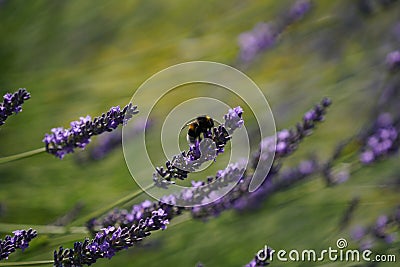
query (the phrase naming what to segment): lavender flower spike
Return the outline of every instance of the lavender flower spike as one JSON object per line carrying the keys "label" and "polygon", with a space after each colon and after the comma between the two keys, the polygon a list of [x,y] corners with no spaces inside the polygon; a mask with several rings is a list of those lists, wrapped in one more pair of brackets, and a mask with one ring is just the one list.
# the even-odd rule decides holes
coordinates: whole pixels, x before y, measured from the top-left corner
{"label": "lavender flower spike", "polygon": [[379,115],[373,129],[373,131],[370,136],[368,136],[362,149],[362,153],[360,155],[360,162],[365,165],[371,164],[379,159],[384,157],[397,151],[398,149],[399,137],[399,133],[397,128],[393,121],[392,116],[388,113],[384,113]]}
{"label": "lavender flower spike", "polygon": [[119,227],[109,226],[100,230],[91,241],[87,238],[82,242],[77,242],[74,244],[74,248],[68,249],[60,248],[54,252],[54,266],[58,267],[69,266],[77,266],[90,265],[96,262],[100,258],[106,258],[110,259],[119,251],[131,247],[142,240],[147,236],[149,236],[151,231],[164,230],[169,222],[167,218],[167,214],[161,209],[152,211],[151,216],[140,220],[137,224],[131,224],[128,226],[123,228]]}
{"label": "lavender flower spike", "polygon": [[103,113],[100,117],[96,117],[92,121],[90,116],[81,117],[79,121],[74,121],[70,123],[70,129],[65,129],[61,127],[52,129],[50,134],[45,134],[43,141],[45,143],[46,151],[51,154],[52,154],[61,159],[67,154],[74,152],[74,149],[78,147],[84,149],[90,142],[91,136],[99,135],[105,132],[110,132],[117,128],[121,124],[125,124],[133,115],[138,113],[137,108],[130,103],[121,110],[119,106],[113,107],[105,114]]}
{"label": "lavender flower spike", "polygon": [[390,71],[396,71],[400,69],[400,51],[393,51],[388,54],[386,58],[386,62],[387,66]]}
{"label": "lavender flower spike", "polygon": [[22,107],[21,107],[25,100],[27,100],[30,98],[30,94],[27,92],[25,88],[20,88],[18,91],[12,94],[8,93],[3,96],[3,101],[0,105],[0,126],[4,124],[6,119],[11,115],[14,113],[16,114],[22,111]]}
{"label": "lavender flower spike", "polygon": [[224,115],[225,122],[217,127],[215,127],[204,134],[204,140],[195,143],[191,145],[188,152],[184,151],[180,154],[174,156],[173,159],[166,162],[165,167],[157,167],[153,175],[153,180],[156,186],[161,187],[166,187],[177,179],[183,180],[187,178],[189,172],[192,172],[200,167],[206,161],[214,160],[220,154],[224,152],[225,145],[231,138],[231,134],[237,129],[241,127],[244,123],[242,117],[243,112],[242,108],[239,106],[229,110],[228,113]]}
{"label": "lavender flower spike", "polygon": [[30,228],[31,229],[25,230],[17,230],[13,232],[14,236],[7,235],[2,241],[0,238],[0,260],[4,259],[8,259],[8,256],[18,248],[23,250],[21,251],[23,251],[29,246],[29,242],[34,238],[38,235],[37,234],[36,230],[34,230]]}

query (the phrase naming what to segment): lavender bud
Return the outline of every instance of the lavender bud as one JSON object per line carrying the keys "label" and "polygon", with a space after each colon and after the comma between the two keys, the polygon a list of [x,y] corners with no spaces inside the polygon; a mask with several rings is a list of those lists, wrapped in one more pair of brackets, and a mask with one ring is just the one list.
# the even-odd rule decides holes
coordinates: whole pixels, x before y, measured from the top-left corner
{"label": "lavender bud", "polygon": [[0,126],[4,124],[6,119],[11,115],[14,113],[15,114],[19,113],[22,109],[22,105],[24,101],[30,99],[30,95],[26,90],[25,88],[20,88],[18,91],[13,93],[14,94],[8,93],[3,96],[3,101],[0,105]]}
{"label": "lavender bud", "polygon": [[312,2],[308,0],[297,0],[290,9],[288,14],[288,18],[290,23],[293,23],[301,19],[311,10],[312,6]]}
{"label": "lavender bud", "polygon": [[366,138],[359,157],[360,162],[365,165],[370,164],[379,159],[394,152],[398,149],[398,131],[393,123],[391,115],[387,113],[382,113],[384,114],[379,115],[374,125],[371,135]]}
{"label": "lavender bud", "polygon": [[0,238],[0,260],[4,259],[8,259],[8,256],[18,248],[22,250],[23,251],[29,246],[29,242],[34,238],[37,236],[37,232],[31,228],[27,230],[17,230],[13,232],[14,236],[7,235],[2,241]]}
{"label": "lavender bud", "polygon": [[400,67],[400,51],[393,51],[388,54],[386,58],[386,64],[389,70],[392,71],[397,71]]}
{"label": "lavender bud", "polygon": [[239,60],[245,63],[248,63],[254,60],[258,54],[274,46],[277,42],[279,37],[288,26],[300,20],[311,10],[312,6],[311,1],[305,0],[298,0],[289,9],[282,19],[277,19],[273,21],[266,23],[263,22],[256,24],[252,30],[241,33],[238,38],[238,43],[240,51],[239,54]]}
{"label": "lavender bud", "polygon": [[252,30],[243,33],[239,35],[238,39],[238,43],[240,48],[240,59],[245,62],[248,62],[253,60],[257,54],[263,50],[267,49],[275,44],[277,36],[278,36],[277,31],[275,27],[272,23],[259,23]]}

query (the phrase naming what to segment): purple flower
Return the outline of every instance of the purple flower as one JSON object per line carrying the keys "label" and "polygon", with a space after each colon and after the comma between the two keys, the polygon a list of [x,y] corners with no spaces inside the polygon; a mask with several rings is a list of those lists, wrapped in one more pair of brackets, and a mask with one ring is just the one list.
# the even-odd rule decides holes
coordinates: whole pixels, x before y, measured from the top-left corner
{"label": "purple flower", "polygon": [[364,164],[369,164],[373,162],[375,158],[374,153],[371,151],[368,150],[361,153],[360,158],[360,162]]}
{"label": "purple flower", "polygon": [[351,238],[356,241],[360,241],[366,234],[366,230],[362,227],[361,226],[357,226],[356,228],[352,230],[351,234]]}
{"label": "purple flower", "polygon": [[351,232],[351,236],[353,240],[357,241],[359,245],[361,250],[369,249],[373,247],[378,240],[387,244],[391,244],[397,240],[397,231],[400,225],[400,221],[398,218],[400,211],[400,207],[397,207],[395,211],[390,215],[382,215],[377,218],[374,224],[373,224],[368,227],[364,227],[358,226]]}
{"label": "purple flower", "polygon": [[311,10],[312,6],[312,2],[308,0],[297,0],[290,9],[288,13],[288,17],[289,23],[293,23],[301,19]]}
{"label": "purple flower", "polygon": [[65,249],[61,246],[58,250],[54,251],[54,266],[60,267],[67,266],[76,266],[91,265],[101,258],[106,258],[110,259],[119,251],[128,248],[141,241],[146,237],[150,235],[152,231],[165,230],[166,226],[169,222],[167,218],[168,214],[162,210],[158,209],[151,212],[151,215],[144,217],[139,220],[122,227],[109,226],[101,229],[92,240],[86,239],[82,242],[75,242],[74,247]]}
{"label": "purple flower", "polygon": [[117,128],[118,125],[126,123],[134,114],[138,113],[137,108],[130,103],[121,110],[120,110],[119,106],[113,107],[105,114],[104,113],[99,117],[97,117],[92,120],[90,116],[81,117],[79,121],[74,121],[70,123],[70,129],[65,129],[61,127],[51,129],[52,134],[45,134],[43,141],[45,143],[46,151],[51,154],[52,154],[61,159],[67,154],[74,152],[75,147],[83,149],[90,143],[92,136],[99,135],[105,132],[110,132]]}
{"label": "purple flower", "polygon": [[18,91],[12,94],[8,93],[3,96],[3,101],[0,105],[0,126],[4,124],[6,119],[11,115],[14,113],[15,114],[19,113],[22,109],[22,105],[24,101],[30,99],[30,95],[26,90],[25,88],[20,88]]}
{"label": "purple flower", "polygon": [[389,70],[392,71],[397,71],[400,67],[400,51],[393,51],[388,54],[386,58],[386,64]]}
{"label": "purple flower", "polygon": [[242,117],[243,111],[241,107],[236,107],[229,110],[227,114],[224,117],[224,124],[216,127],[204,134],[205,138],[199,142],[190,145],[188,153],[187,151],[182,152],[166,162],[165,167],[157,167],[156,171],[153,175],[153,180],[156,186],[161,187],[166,187],[177,179],[183,180],[187,178],[188,173],[192,172],[199,168],[204,162],[217,159],[216,158],[219,154],[224,152],[225,146],[230,139],[232,133],[243,125],[243,121]]}
{"label": "purple flower", "polygon": [[398,138],[399,134],[397,129],[393,123],[393,119],[389,113],[384,113],[379,115],[371,132],[370,135],[365,138],[363,147],[359,157],[360,162],[366,165],[370,164],[379,159],[398,150]]}
{"label": "purple flower", "polygon": [[[273,151],[275,151],[277,157],[284,157],[289,155],[296,150],[298,145],[302,140],[306,136],[312,133],[316,123],[324,120],[324,116],[326,112],[326,109],[331,105],[331,99],[325,98],[312,109],[306,113],[303,117],[303,121],[297,124],[295,129],[288,130],[286,129],[277,132],[276,136],[277,138],[276,143],[276,147],[272,147],[274,143],[270,137],[265,138],[260,145],[269,147],[268,154]],[[270,155],[256,155],[262,158]]]}
{"label": "purple flower", "polygon": [[384,241],[388,244],[390,244],[394,243],[397,239],[397,234],[395,233],[391,233],[393,234],[388,234],[384,237]]}
{"label": "purple flower", "polygon": [[4,239],[5,240],[0,239],[0,260],[4,259],[8,259],[8,256],[18,248],[22,250],[23,251],[29,246],[29,242],[34,238],[37,236],[37,232],[31,228],[27,230],[17,230],[12,233],[15,235],[11,236],[7,235]]}
{"label": "purple flower", "polygon": [[378,218],[376,222],[376,227],[379,228],[383,228],[387,225],[388,221],[388,217],[385,215],[383,215],[379,217]]}
{"label": "purple flower", "polygon": [[239,53],[239,60],[245,63],[248,63],[252,61],[262,52],[274,46],[282,33],[288,26],[300,20],[311,10],[312,6],[311,1],[305,0],[300,0],[295,2],[293,6],[288,10],[286,15],[281,20],[280,18],[270,22],[266,23],[263,22],[256,24],[252,30],[241,33],[238,37]]}
{"label": "purple flower", "polygon": [[240,49],[240,56],[239,56],[242,61],[247,62],[252,61],[258,53],[259,53],[263,50],[267,49],[275,44],[278,35],[276,29],[272,23],[259,23],[250,31],[240,34],[238,38],[238,42]]}

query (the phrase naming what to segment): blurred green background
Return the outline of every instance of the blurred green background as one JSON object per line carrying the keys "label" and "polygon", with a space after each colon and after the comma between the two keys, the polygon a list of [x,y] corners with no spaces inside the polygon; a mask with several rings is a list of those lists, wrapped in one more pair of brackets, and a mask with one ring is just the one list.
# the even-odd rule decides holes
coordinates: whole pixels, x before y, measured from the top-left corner
{"label": "blurred green background", "polygon": [[[209,60],[236,66],[238,52],[237,37],[241,32],[251,30],[257,22],[274,20],[290,7],[293,1],[92,1],[0,1],[0,95],[25,86],[33,97],[23,105],[23,112],[8,119],[0,130],[0,156],[6,156],[42,147],[42,137],[54,127],[67,126],[70,122],[88,114],[94,117],[117,105],[125,105],[142,82],[158,71],[175,64],[193,60]],[[384,60],[387,53],[399,47],[399,40],[394,37],[393,29],[400,14],[399,4],[393,4],[389,9],[379,10],[370,16],[362,15],[356,7],[356,1],[338,1],[318,0],[311,14],[303,20],[289,27],[271,50],[261,54],[244,71],[262,90],[268,100],[276,120],[277,129],[290,127],[300,120],[303,113],[325,96],[334,100],[325,121],[300,147],[299,151],[285,161],[285,167],[293,166],[308,155],[315,154],[322,160],[327,159],[338,142],[357,133],[369,120],[385,74]],[[338,238],[347,238],[351,247],[357,246],[349,237],[351,226],[372,224],[379,215],[390,212],[399,202],[398,187],[388,186],[399,172],[398,158],[394,157],[354,173],[346,183],[328,189],[321,176],[269,197],[260,209],[242,214],[229,211],[207,222],[190,220],[153,235],[140,247],[121,252],[111,260],[99,260],[96,266],[194,266],[200,261],[206,266],[242,266],[251,260],[255,253],[266,244],[276,249],[324,249],[334,247]],[[100,161],[87,164],[77,164],[76,155],[68,155],[61,161],[45,153],[33,157],[0,165],[0,222],[26,225],[51,224],[81,202],[83,206],[79,216],[83,216],[138,189],[126,166],[121,149],[117,149]],[[71,248],[73,240],[82,240],[85,235],[67,237],[43,234],[33,241],[29,250],[11,255],[8,261],[51,260],[53,251],[61,245]],[[356,196],[361,198],[350,226],[340,231],[338,224],[351,199]],[[159,133],[150,131],[150,153],[161,166],[164,158],[157,158],[160,148],[154,144],[159,143]],[[174,103],[155,109],[155,129],[161,125],[164,113],[172,108]],[[395,253],[399,261],[398,241],[384,251]],[[254,120],[243,116],[250,131],[256,130]],[[314,263],[286,263],[290,266],[310,266]],[[324,262],[313,265],[340,266],[344,264]],[[222,160],[216,162],[213,171],[224,167]],[[282,266],[281,262],[274,262],[272,266]],[[199,96],[205,92],[199,87]],[[381,266],[397,266],[386,263]]]}

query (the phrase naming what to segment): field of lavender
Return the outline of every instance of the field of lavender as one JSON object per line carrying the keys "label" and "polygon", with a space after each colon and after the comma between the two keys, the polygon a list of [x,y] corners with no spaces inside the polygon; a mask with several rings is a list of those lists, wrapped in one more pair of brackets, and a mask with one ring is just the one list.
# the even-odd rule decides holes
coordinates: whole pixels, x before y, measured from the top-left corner
{"label": "field of lavender", "polygon": [[[400,259],[400,183],[398,157],[400,141],[400,2],[395,0],[364,0],[200,1],[47,1],[0,0],[0,108],[0,266],[247,266],[397,266]],[[140,108],[151,104],[151,94],[140,103],[129,103],[133,94],[149,77],[166,68],[186,61],[208,61],[219,62],[239,69],[256,83],[268,101],[276,123],[275,157],[269,174],[257,190],[250,193],[248,189],[253,172],[268,156],[260,152],[260,147],[268,146],[272,137],[262,139],[252,108],[238,96],[210,85],[198,84],[189,92],[174,91],[164,96],[154,109],[150,120],[142,120]],[[164,121],[173,108],[186,100],[210,96],[231,106],[214,130],[204,131],[203,138],[212,140],[218,157],[203,159],[213,163],[206,170],[192,174],[168,164],[161,146],[160,134]],[[177,184],[192,186],[192,191],[158,201],[143,193],[127,167],[121,142],[121,127],[129,121],[132,127],[129,131],[131,158],[141,164],[138,136],[145,131],[147,152],[157,169],[149,181],[161,187],[175,180]],[[225,196],[202,207],[184,208],[172,205],[180,199],[193,201],[204,185],[227,183],[236,177],[239,183]],[[239,164],[227,165],[237,129],[244,126],[250,138],[251,155],[246,169]],[[371,262],[320,258],[320,252],[329,248],[371,251]],[[198,142],[189,146],[184,128],[179,135],[180,147],[187,152],[181,160],[186,163],[201,160]],[[313,260],[301,260],[303,250],[315,250],[318,256]],[[286,262],[277,258],[278,250],[287,250]],[[214,113],[205,106],[200,115]],[[386,262],[377,262],[376,254],[386,258]],[[298,260],[290,250],[301,251]],[[267,245],[267,255],[257,253]]]}

